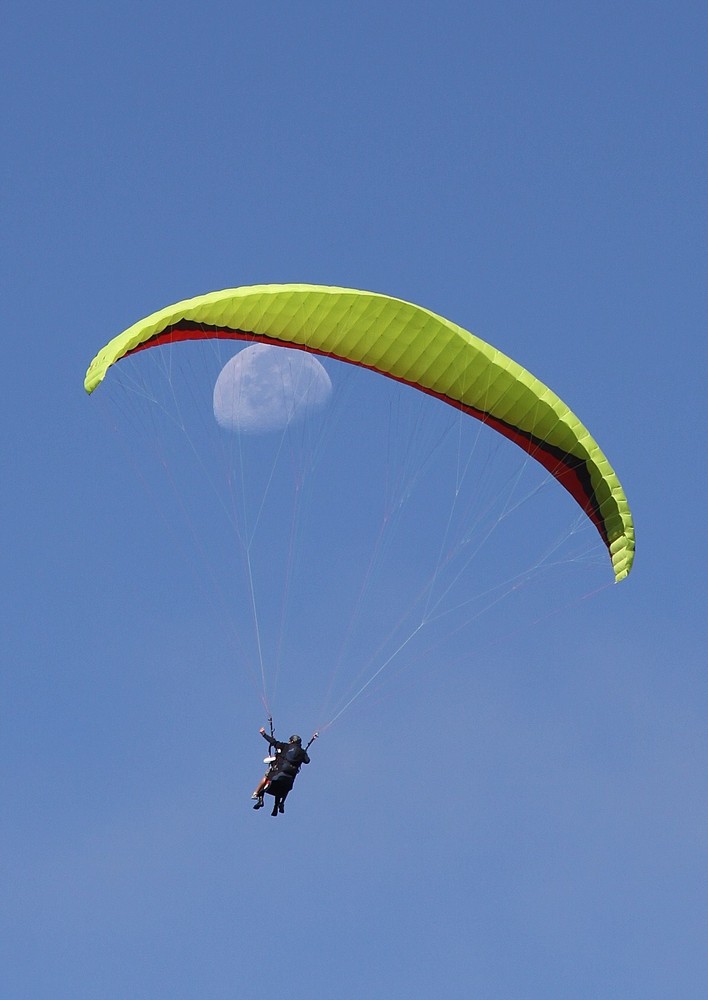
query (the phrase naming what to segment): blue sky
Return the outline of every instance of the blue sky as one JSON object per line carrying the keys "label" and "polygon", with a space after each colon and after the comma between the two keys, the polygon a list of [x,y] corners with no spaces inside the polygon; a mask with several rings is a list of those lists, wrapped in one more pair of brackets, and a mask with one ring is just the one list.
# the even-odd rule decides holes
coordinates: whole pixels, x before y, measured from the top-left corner
{"label": "blue sky", "polygon": [[[705,6],[697,3],[180,4],[56,5],[10,2],[3,26],[2,284],[5,316],[2,491],[3,608],[0,992],[22,998],[256,997],[271,991],[349,998],[703,998],[708,987],[707,819],[705,504]],[[624,483],[637,526],[637,559],[630,579],[582,601],[552,596],[549,617],[518,631],[500,609],[498,642],[463,633],[423,661],[395,663],[318,742],[282,818],[251,812],[249,796],[261,769],[263,711],[251,671],[242,669],[200,565],[179,543],[173,491],[156,475],[146,495],[103,400],[83,394],[84,369],[100,346],[134,320],[183,297],[243,284],[291,280],[380,290],[425,305],[488,339],[551,385],[592,430]],[[282,670],[276,720],[280,734],[317,725],[323,678],[307,671],[333,587],[311,579],[300,649],[296,629]],[[365,415],[379,389],[356,384],[348,396],[334,387],[339,424],[352,397]],[[232,566],[210,521],[213,572],[228,579]],[[394,580],[414,573],[411,547],[390,564]],[[341,545],[357,548],[359,528],[344,511]],[[438,512],[422,499],[421,547]],[[527,612],[539,619],[545,582]],[[500,541],[497,562],[514,548]]]}

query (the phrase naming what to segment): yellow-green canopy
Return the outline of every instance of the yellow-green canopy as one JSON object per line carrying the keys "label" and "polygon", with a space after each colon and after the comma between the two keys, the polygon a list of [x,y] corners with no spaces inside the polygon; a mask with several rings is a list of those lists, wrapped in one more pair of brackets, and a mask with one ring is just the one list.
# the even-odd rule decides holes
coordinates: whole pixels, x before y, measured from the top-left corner
{"label": "yellow-green canopy", "polygon": [[570,409],[546,386],[510,358],[462,328],[428,310],[405,301],[375,293],[345,288],[300,284],[270,284],[229,289],[189,299],[155,312],[112,339],[96,356],[86,373],[85,388],[90,393],[101,383],[109,367],[123,357],[149,347],[185,340],[216,338],[263,342],[313,352],[364,367],[415,387],[487,423],[535,458],[568,490],[595,525],[608,548],[617,582],[629,574],[634,556],[634,533],[630,509],[618,478],[594,439]]}

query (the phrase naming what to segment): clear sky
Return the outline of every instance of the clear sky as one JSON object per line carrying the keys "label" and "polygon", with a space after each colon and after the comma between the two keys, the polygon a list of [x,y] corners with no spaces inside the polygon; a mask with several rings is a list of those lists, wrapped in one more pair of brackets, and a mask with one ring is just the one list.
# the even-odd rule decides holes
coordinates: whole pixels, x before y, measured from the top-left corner
{"label": "clear sky", "polygon": [[[2,277],[4,324],[2,528],[3,629],[0,719],[0,995],[25,1000],[318,996],[334,1000],[418,998],[697,998],[708,996],[708,774],[705,563],[706,5],[697,2],[551,3],[187,3],[48,4],[7,0],[2,24]],[[495,344],[552,386],[590,428],[620,476],[636,518],[637,558],[630,579],[584,600],[531,598],[533,625],[519,630],[502,603],[493,644],[468,628],[422,660],[398,659],[319,740],[282,817],[252,812],[249,796],[262,770],[264,713],[253,671],[242,668],[229,631],[242,612],[234,605],[225,628],[212,593],[179,543],[174,491],[157,475],[146,493],[102,400],[83,393],[84,370],[100,346],[139,317],[185,297],[229,286],[292,280],[383,291],[430,307]],[[327,537],[327,580],[311,577],[287,607],[307,638],[284,656],[276,722],[281,737],[322,724],[319,639],[328,633],[338,574],[363,529],[345,504]],[[345,391],[330,368],[342,440],[362,443],[346,420],[372,421],[377,389],[357,380]],[[434,535],[438,507],[431,497],[404,563],[392,561],[383,609]],[[213,575],[229,579],[232,558],[209,520]],[[515,547],[499,543],[497,563]]]}

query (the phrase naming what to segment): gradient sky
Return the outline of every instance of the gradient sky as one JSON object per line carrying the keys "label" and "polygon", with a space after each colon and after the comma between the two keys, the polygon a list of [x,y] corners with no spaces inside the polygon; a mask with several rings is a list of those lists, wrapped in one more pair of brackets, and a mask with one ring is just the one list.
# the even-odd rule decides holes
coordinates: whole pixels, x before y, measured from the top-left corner
{"label": "gradient sky", "polygon": [[[0,994],[25,1000],[260,997],[269,993],[333,998],[700,999],[708,994],[708,783],[705,552],[706,7],[698,3],[242,3],[71,5],[8,1],[2,25],[2,268],[4,343],[2,534],[3,660],[0,717]],[[291,280],[380,290],[425,305],[488,339],[551,385],[591,429],[623,481],[637,524],[637,557],[631,577],[518,632],[509,625],[491,647],[461,637],[452,657],[387,673],[318,743],[282,818],[251,812],[249,796],[262,768],[264,714],[250,676],[237,670],[228,634],[170,533],[170,496],[149,504],[82,376],[99,347],[131,322],[178,299],[224,287]],[[276,719],[281,737],[309,726],[314,693],[305,670],[292,673]],[[329,596],[313,588],[311,609]]]}

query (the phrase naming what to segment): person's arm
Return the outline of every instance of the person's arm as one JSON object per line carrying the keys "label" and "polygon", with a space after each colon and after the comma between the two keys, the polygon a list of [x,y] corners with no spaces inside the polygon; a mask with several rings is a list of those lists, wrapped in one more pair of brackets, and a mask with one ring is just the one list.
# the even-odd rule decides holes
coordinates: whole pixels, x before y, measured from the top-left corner
{"label": "person's arm", "polygon": [[275,739],[274,737],[267,733],[263,726],[259,731],[260,733],[269,744],[270,746],[274,746],[277,750],[281,751],[288,745]]}

